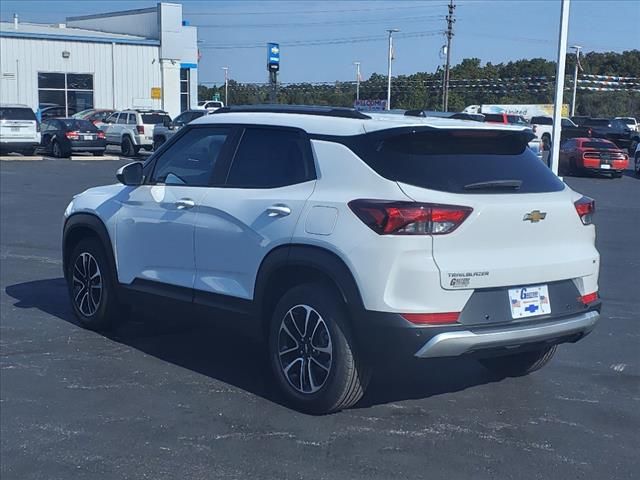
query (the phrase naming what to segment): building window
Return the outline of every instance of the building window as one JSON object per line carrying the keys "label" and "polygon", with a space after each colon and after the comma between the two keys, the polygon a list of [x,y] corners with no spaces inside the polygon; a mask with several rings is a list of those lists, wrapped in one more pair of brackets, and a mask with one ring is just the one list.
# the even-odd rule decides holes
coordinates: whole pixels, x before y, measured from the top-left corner
{"label": "building window", "polygon": [[180,68],[180,91],[181,111],[189,110],[190,106],[190,70],[187,68]]}
{"label": "building window", "polygon": [[39,72],[38,80],[39,107],[41,111],[47,108],[62,107],[67,117],[86,109],[93,108],[93,74]]}

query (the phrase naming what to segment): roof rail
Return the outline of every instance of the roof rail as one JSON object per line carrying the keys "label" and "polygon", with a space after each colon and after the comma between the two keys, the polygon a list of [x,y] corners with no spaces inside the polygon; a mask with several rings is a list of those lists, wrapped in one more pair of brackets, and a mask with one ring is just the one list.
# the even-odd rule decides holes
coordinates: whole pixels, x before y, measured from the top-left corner
{"label": "roof rail", "polygon": [[257,105],[249,105],[227,106],[215,110],[212,114],[244,112],[249,113],[278,113],[295,114],[312,115],[334,117],[357,119],[370,119],[371,117],[363,113],[352,108],[341,107],[323,106],[289,105],[267,104],[261,104]]}

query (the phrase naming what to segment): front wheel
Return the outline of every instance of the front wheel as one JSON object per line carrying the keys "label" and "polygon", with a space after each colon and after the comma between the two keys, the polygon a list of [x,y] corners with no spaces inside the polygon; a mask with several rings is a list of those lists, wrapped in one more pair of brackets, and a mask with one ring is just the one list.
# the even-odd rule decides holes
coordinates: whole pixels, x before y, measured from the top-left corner
{"label": "front wheel", "polygon": [[488,358],[478,360],[482,365],[489,370],[501,376],[508,377],[515,377],[527,375],[542,368],[549,362],[556,352],[557,346],[553,345],[545,348],[509,355]]}
{"label": "front wheel", "polygon": [[322,284],[313,283],[294,287],[284,294],[274,310],[270,325],[269,348],[270,361],[276,380],[288,403],[298,410],[315,414],[331,413],[352,406],[362,397],[370,376],[369,372],[355,346],[348,321],[345,305],[334,290]]}
{"label": "front wheel", "polygon": [[93,330],[107,330],[114,326],[123,314],[116,297],[115,287],[116,281],[110,269],[102,244],[96,238],[88,238],[80,241],[73,250],[69,258],[66,277],[73,310],[81,324],[86,328]]}

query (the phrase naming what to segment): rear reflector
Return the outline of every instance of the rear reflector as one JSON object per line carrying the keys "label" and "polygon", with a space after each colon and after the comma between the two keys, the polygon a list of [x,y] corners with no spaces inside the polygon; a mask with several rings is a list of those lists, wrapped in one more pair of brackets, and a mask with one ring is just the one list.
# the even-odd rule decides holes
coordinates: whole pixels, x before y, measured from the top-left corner
{"label": "rear reflector", "polygon": [[598,299],[598,294],[597,292],[593,292],[579,297],[579,302],[580,300],[583,304],[587,305],[594,302]]}
{"label": "rear reflector", "polygon": [[584,225],[588,225],[592,224],[593,216],[595,209],[595,200],[585,196],[574,202],[576,210],[581,220]]}
{"label": "rear reflector", "polygon": [[472,211],[471,207],[411,202],[396,202],[377,200],[354,200],[348,203],[350,208],[363,223],[380,235],[433,235],[446,234],[455,230],[469,215]]}
{"label": "rear reflector", "polygon": [[450,324],[458,322],[459,316],[459,312],[449,312],[445,313],[412,313],[402,314],[402,317],[414,324],[431,325]]}

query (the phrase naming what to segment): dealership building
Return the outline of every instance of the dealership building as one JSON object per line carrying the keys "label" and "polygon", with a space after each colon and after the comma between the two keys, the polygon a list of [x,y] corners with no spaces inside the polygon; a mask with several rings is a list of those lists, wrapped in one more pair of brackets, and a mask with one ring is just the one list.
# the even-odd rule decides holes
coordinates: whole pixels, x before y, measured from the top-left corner
{"label": "dealership building", "polygon": [[64,107],[66,115],[89,108],[121,109],[130,108],[149,108],[166,110],[173,118],[184,110],[197,105],[197,66],[198,61],[197,30],[182,18],[182,4],[158,3],[157,7],[67,18],[65,23],[52,25],[25,23],[15,16],[13,22],[0,22],[0,103],[28,104],[34,111],[57,105]]}

